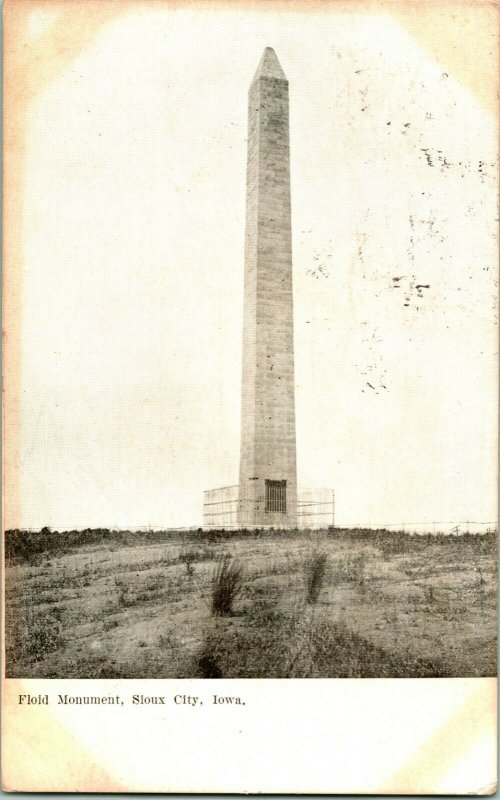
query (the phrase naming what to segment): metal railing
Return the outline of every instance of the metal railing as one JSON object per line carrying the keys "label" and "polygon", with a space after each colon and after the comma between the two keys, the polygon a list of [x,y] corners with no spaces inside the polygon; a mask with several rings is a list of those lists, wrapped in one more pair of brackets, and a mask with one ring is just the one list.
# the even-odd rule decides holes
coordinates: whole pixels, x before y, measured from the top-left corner
{"label": "metal railing", "polygon": [[[247,497],[238,484],[205,491],[203,506],[203,528],[212,529],[240,529],[251,525],[253,503],[264,498]],[[299,490],[297,498],[297,527],[302,528],[321,528],[333,526],[335,522],[334,515],[335,510],[334,493],[332,489],[314,489]],[[276,527],[276,521],[271,525],[259,525],[259,527]]]}

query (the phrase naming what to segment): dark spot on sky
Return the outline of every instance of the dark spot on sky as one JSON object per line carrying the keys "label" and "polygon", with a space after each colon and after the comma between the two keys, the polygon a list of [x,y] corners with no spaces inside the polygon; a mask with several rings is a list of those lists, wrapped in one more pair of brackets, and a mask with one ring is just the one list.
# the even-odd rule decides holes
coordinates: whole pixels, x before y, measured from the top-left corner
{"label": "dark spot on sky", "polygon": [[424,152],[427,162],[429,166],[434,166],[431,156],[429,155],[428,148],[420,148],[422,152]]}

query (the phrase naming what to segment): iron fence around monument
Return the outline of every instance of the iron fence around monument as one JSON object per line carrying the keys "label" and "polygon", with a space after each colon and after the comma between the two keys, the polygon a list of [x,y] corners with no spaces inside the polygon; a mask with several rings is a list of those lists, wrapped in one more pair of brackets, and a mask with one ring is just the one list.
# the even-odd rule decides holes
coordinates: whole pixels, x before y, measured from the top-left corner
{"label": "iron fence around monument", "polygon": [[[210,529],[240,529],[251,525],[252,513],[252,507],[255,501],[255,496],[247,497],[238,484],[205,491],[203,503],[203,528]],[[334,526],[335,503],[333,490],[327,488],[299,490],[297,500],[297,528],[322,528]],[[268,526],[264,525],[258,527],[277,527],[276,523]]]}
{"label": "iron fence around monument", "polygon": [[333,489],[329,488],[313,488],[311,489],[302,489],[298,491],[297,506],[297,511],[298,527],[310,529],[319,528],[334,527],[335,523],[335,497]]}
{"label": "iron fence around monument", "polygon": [[212,529],[229,529],[238,527],[238,517],[239,485],[233,485],[204,491],[203,504],[203,528]]}

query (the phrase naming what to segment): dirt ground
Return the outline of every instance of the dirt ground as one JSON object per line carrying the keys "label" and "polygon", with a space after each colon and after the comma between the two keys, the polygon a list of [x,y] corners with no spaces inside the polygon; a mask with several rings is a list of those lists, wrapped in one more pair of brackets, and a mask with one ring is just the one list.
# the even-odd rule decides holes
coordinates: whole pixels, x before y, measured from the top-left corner
{"label": "dirt ground", "polygon": [[[88,542],[84,535],[62,533],[34,551],[6,547],[6,677],[56,678],[313,677],[363,677],[490,676],[496,674],[496,535],[416,536],[400,533],[336,530],[315,532],[207,533],[122,534],[105,532]],[[219,617],[212,610],[212,589],[217,562],[227,553],[241,568],[241,587],[230,613]],[[312,561],[322,553],[327,564],[316,601],[308,602],[307,583]]]}

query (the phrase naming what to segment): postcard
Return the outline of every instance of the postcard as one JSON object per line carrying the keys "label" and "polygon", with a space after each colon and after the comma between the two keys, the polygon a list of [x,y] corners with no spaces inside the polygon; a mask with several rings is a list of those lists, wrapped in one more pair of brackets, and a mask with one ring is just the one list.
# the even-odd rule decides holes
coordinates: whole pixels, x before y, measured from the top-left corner
{"label": "postcard", "polygon": [[4,16],[4,561],[3,784],[5,791],[368,794],[493,794],[496,788],[498,167],[498,5],[472,0],[189,2],[180,0],[6,0]]}

